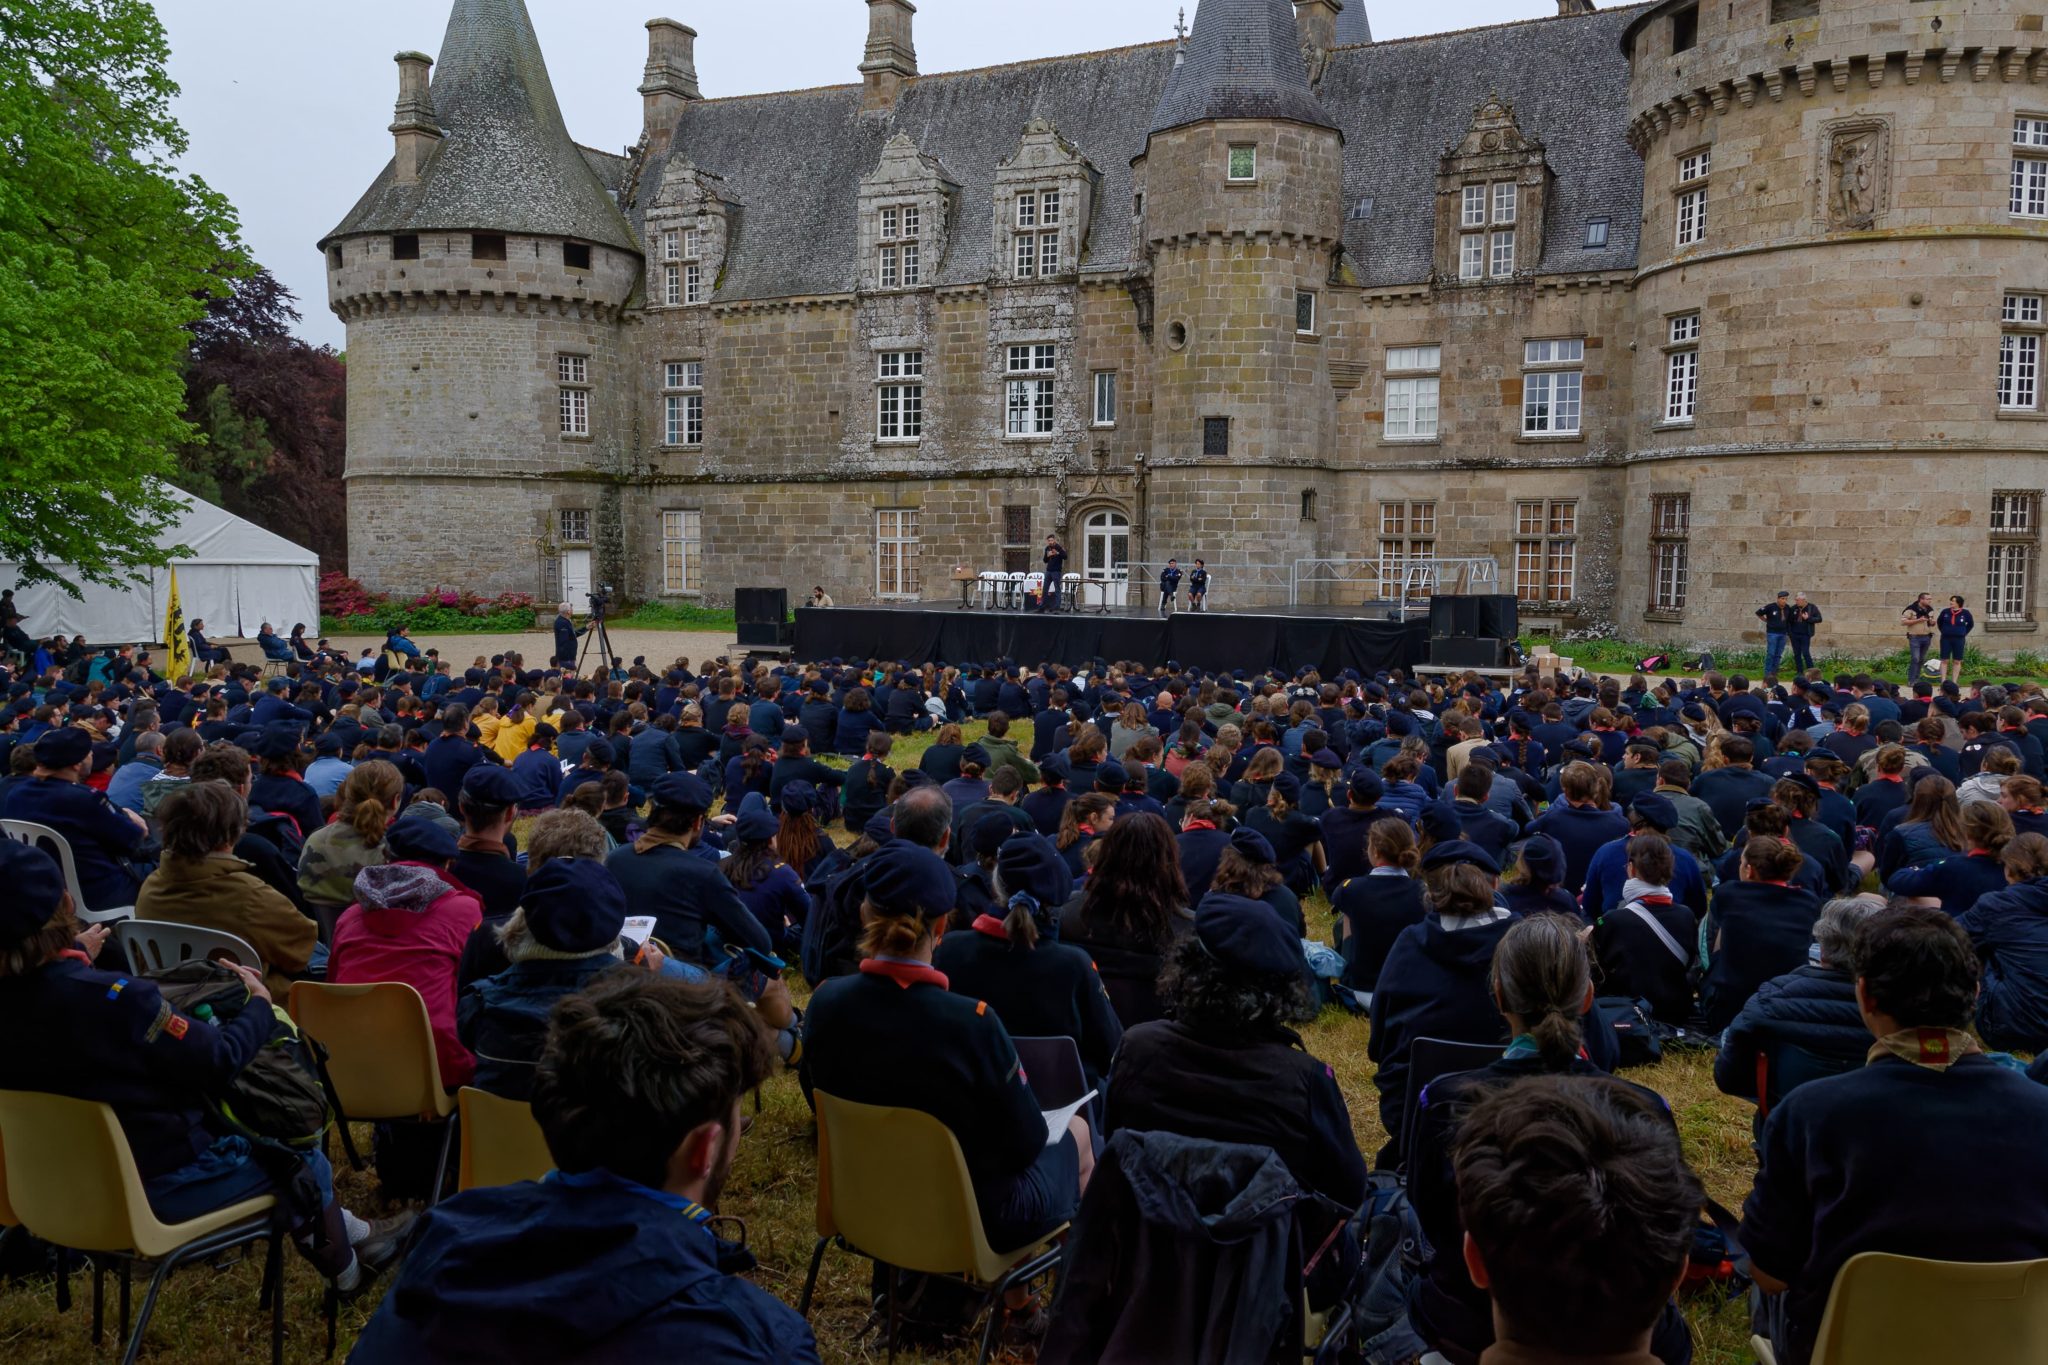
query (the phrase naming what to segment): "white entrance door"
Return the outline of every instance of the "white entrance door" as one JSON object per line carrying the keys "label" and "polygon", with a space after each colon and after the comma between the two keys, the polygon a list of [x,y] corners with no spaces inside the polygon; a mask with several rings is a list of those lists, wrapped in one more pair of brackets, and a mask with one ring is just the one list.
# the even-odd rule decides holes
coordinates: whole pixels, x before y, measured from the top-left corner
{"label": "white entrance door", "polygon": [[562,600],[571,604],[573,610],[580,613],[587,609],[587,595],[591,588],[591,552],[587,549],[564,549],[561,559],[561,586]]}
{"label": "white entrance door", "polygon": [[1091,598],[1100,597],[1110,607],[1120,607],[1126,604],[1130,537],[1130,521],[1123,513],[1111,509],[1090,514],[1084,525],[1084,577],[1103,586],[1088,593]]}

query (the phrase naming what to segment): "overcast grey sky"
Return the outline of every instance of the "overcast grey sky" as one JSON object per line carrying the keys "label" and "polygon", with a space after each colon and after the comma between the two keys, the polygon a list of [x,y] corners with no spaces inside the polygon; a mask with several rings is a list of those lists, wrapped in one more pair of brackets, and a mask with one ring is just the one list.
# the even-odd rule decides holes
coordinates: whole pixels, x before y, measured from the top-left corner
{"label": "overcast grey sky", "polygon": [[[398,79],[391,55],[405,49],[439,51],[449,0],[358,0],[318,5],[305,0],[154,0],[172,45],[171,72],[184,90],[176,110],[192,141],[184,164],[234,201],[250,248],[300,299],[307,339],[340,347],[344,329],[326,307],[323,268],[315,242],[339,221],[391,156],[390,123]],[[587,145],[620,150],[638,137],[646,19],[665,13],[698,30],[697,61],[703,93],[712,97],[840,84],[855,80],[868,24],[863,0],[527,0],[571,134]],[[927,72],[955,70],[1169,38],[1182,0],[921,0],[914,30],[920,65]],[[1376,39],[1556,14],[1555,0],[1385,0],[1368,8]]]}

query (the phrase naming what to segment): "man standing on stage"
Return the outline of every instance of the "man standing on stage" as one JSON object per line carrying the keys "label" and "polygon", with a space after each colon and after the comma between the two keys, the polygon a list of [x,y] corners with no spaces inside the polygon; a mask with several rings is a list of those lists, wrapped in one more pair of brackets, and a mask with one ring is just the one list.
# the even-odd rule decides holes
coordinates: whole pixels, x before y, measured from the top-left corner
{"label": "man standing on stage", "polygon": [[1055,534],[1048,533],[1043,554],[1044,576],[1043,610],[1050,612],[1059,612],[1066,561],[1066,552]]}
{"label": "man standing on stage", "polygon": [[1180,583],[1183,576],[1175,558],[1169,560],[1159,579],[1159,612],[1161,616],[1170,616],[1175,608]]}
{"label": "man standing on stage", "polygon": [[1900,618],[1907,637],[1909,652],[1908,684],[1918,681],[1924,671],[1925,660],[1933,640],[1935,610],[1932,605],[1931,594],[1922,592],[1903,611]]}
{"label": "man standing on stage", "polygon": [[1779,665],[1787,645],[1786,621],[1789,610],[1789,592],[1780,589],[1774,602],[1756,610],[1755,615],[1763,622],[1766,635],[1766,659],[1763,672],[1766,678],[1775,682],[1779,671]]}
{"label": "man standing on stage", "polygon": [[1198,558],[1194,562],[1194,567],[1189,576],[1188,583],[1191,611],[1199,613],[1205,611],[1205,602],[1209,581],[1209,575],[1202,559]]}
{"label": "man standing on stage", "polygon": [[1824,620],[1819,608],[1808,603],[1806,594],[1799,592],[1794,595],[1793,603],[1786,615],[1786,632],[1789,646],[1794,658],[1795,668],[1803,674],[1815,666],[1811,650],[1814,628]]}

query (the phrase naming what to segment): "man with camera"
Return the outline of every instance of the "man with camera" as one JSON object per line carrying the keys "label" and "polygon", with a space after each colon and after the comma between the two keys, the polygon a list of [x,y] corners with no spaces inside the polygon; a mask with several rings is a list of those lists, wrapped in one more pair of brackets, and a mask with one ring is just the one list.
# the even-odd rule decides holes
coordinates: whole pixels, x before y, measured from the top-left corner
{"label": "man with camera", "polygon": [[575,626],[572,615],[572,604],[564,600],[558,606],[558,614],[553,625],[555,641],[554,655],[550,663],[558,667],[572,667],[576,660],[579,636],[584,633]]}

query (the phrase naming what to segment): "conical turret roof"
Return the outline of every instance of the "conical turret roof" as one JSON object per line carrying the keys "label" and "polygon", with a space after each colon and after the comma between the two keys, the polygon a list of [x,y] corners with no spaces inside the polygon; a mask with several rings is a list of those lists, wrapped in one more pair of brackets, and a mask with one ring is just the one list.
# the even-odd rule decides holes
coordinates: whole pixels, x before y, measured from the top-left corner
{"label": "conical turret roof", "polygon": [[565,126],[524,0],[455,0],[431,85],[432,102],[445,136],[413,184],[401,184],[391,164],[329,238],[364,233],[475,230],[578,238],[634,252],[640,249],[623,215]]}
{"label": "conical turret roof", "polygon": [[1338,16],[1336,27],[1336,41],[1340,46],[1373,42],[1365,0],[1344,0],[1344,5]]}
{"label": "conical turret roof", "polygon": [[1152,133],[1199,122],[1224,119],[1286,120],[1334,129],[1336,123],[1320,105],[1310,86],[1291,0],[1202,0],[1196,15],[1185,65],[1175,72],[1152,122]]}

